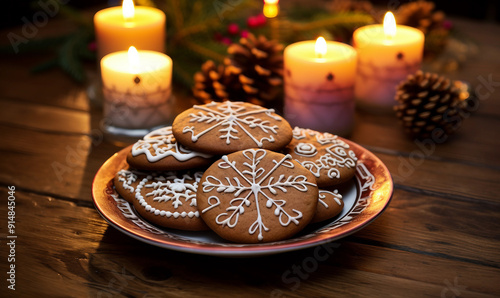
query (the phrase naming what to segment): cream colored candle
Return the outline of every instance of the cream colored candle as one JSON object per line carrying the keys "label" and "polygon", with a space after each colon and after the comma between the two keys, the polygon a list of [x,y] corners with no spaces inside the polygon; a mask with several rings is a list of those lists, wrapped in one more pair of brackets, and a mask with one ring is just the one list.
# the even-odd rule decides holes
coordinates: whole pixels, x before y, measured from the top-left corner
{"label": "cream colored candle", "polygon": [[136,129],[143,128],[149,128],[164,124],[169,119],[170,115],[168,104],[171,94],[172,61],[170,57],[162,53],[151,51],[137,51],[133,46],[127,51],[120,51],[106,55],[101,61],[101,74],[103,83],[104,101],[104,116],[107,120],[107,124],[116,127]]}
{"label": "cream colored candle", "polygon": [[358,72],[356,80],[355,93],[356,99],[361,106],[372,111],[387,111],[391,109],[394,104],[395,89],[398,84],[407,77],[408,74],[416,72],[420,67],[423,55],[424,39],[424,34],[419,30],[408,26],[396,25],[393,14],[389,12],[384,19],[384,25],[380,24],[365,26],[356,30],[353,35],[353,43],[358,53]]}
{"label": "cream colored candle", "polygon": [[330,41],[326,43],[322,37],[315,41],[305,41],[292,44],[285,49],[284,53],[285,117],[292,125],[317,130],[323,132],[329,132],[345,136],[351,132],[354,121],[354,101],[353,96],[357,58],[356,51],[348,45]]}
{"label": "cream colored candle", "polygon": [[98,58],[100,59],[107,54],[118,51],[126,50],[133,45],[137,48],[143,50],[150,50],[160,52],[165,52],[165,44],[166,16],[161,10],[150,7],[139,6],[134,8],[132,0],[125,0],[123,7],[113,7],[101,10],[95,14],[94,19],[96,38],[98,50]]}

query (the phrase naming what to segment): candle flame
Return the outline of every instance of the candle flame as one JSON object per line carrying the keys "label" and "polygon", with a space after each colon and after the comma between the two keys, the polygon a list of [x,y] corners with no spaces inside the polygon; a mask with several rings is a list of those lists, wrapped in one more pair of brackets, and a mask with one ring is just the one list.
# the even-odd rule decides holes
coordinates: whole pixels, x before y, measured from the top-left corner
{"label": "candle flame", "polygon": [[319,58],[323,58],[326,54],[327,50],[327,46],[326,41],[323,37],[318,37],[317,41],[316,39],[315,50],[316,56]]}
{"label": "candle flame", "polygon": [[279,0],[264,0],[264,4],[263,11],[264,16],[268,18],[273,18],[277,16],[279,11],[279,7],[278,4]]}
{"label": "candle flame", "polygon": [[140,63],[139,54],[137,50],[134,46],[130,46],[128,52],[128,59],[131,73],[136,74],[138,73]]}
{"label": "candle flame", "polygon": [[123,0],[122,7],[122,12],[123,16],[126,21],[131,21],[134,17],[135,11],[135,7],[133,1],[134,0]]}
{"label": "candle flame", "polygon": [[392,12],[391,13],[390,11],[385,14],[383,24],[383,29],[386,36],[391,38],[395,36],[396,34],[396,21],[394,16]]}

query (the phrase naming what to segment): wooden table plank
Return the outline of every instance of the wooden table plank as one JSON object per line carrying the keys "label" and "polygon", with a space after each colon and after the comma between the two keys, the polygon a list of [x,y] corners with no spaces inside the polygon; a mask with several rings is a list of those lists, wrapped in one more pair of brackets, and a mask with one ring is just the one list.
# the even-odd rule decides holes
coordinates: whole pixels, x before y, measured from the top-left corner
{"label": "wooden table plank", "polygon": [[498,244],[500,240],[500,205],[477,201],[463,201],[450,198],[435,197],[398,190],[394,194],[390,205],[383,215],[372,224],[355,235],[364,242],[437,256],[448,258],[500,268],[500,254],[498,250]]}
{"label": "wooden table plank", "polygon": [[[183,297],[187,295],[220,297],[227,295],[236,296],[282,294],[293,297],[343,295],[365,295],[374,296],[390,294],[396,296],[420,295],[424,294],[436,296],[449,287],[446,280],[453,286],[457,277],[460,292],[465,296],[491,297],[500,293],[499,284],[494,282],[500,275],[500,269],[478,264],[469,264],[463,261],[356,243],[357,234],[344,240],[337,245],[314,248],[272,256],[255,258],[229,259],[187,254],[159,248],[145,244],[124,235],[107,225],[93,208],[78,206],[73,203],[52,198],[16,191],[17,224],[16,228],[17,240],[17,293],[29,296],[100,296],[114,295],[137,296],[168,293]],[[0,194],[7,197],[7,188],[1,187]],[[5,237],[5,225],[3,221],[0,236]],[[0,212],[6,212],[6,205],[1,204]],[[0,257],[5,258],[5,253],[3,249]]]}
{"label": "wooden table plank", "polygon": [[0,174],[0,182],[5,185],[10,184],[39,193],[87,201],[91,202],[91,186],[94,175],[104,161],[121,148],[102,141],[102,137],[91,138],[90,136],[65,134],[28,130],[15,127],[6,127],[0,124],[0,128],[3,132],[3,141],[0,145],[0,163],[2,167]]}
{"label": "wooden table plank", "polygon": [[33,55],[0,56],[0,90],[0,98],[8,98],[25,104],[34,103],[62,107],[75,110],[87,111],[89,108],[87,96],[84,87],[77,84],[59,69],[50,70],[41,74],[33,74],[30,69],[45,59],[51,58],[49,56],[32,54]]}
{"label": "wooden table plank", "polygon": [[0,98],[0,122],[7,126],[37,130],[45,132],[54,132],[54,133],[82,135],[90,133],[90,117],[87,112],[64,108],[37,104],[26,104],[26,102],[21,102],[17,100],[11,99]]}
{"label": "wooden table plank", "polygon": [[500,203],[500,199],[496,190],[500,179],[500,170],[481,167],[475,165],[430,159],[420,160],[416,154],[415,156],[387,154],[375,151],[374,152],[388,168],[392,176],[397,188],[460,200],[482,200],[493,202]]}

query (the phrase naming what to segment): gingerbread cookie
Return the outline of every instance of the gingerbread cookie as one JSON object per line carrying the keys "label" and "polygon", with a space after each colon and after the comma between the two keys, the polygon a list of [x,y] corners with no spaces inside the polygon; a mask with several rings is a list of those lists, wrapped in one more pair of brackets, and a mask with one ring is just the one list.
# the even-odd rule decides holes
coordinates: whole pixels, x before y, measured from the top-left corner
{"label": "gingerbread cookie", "polygon": [[322,133],[312,130],[295,127],[293,131],[293,138],[289,145],[285,148],[284,153],[289,154],[311,172],[315,177],[319,187],[326,187],[340,184],[352,178],[355,175],[357,158],[354,152],[350,148],[350,146],[339,137],[328,133]]}
{"label": "gingerbread cookie", "polygon": [[320,189],[319,192],[317,209],[314,217],[313,218],[312,223],[323,221],[334,217],[341,213],[342,209],[343,209],[344,203],[342,199],[342,195],[339,193],[337,189],[331,190],[333,191],[328,190],[324,190]]}
{"label": "gingerbread cookie", "polygon": [[140,182],[147,174],[139,171],[127,169],[121,169],[115,176],[114,180],[114,184],[115,188],[118,193],[122,197],[127,201],[131,203],[135,200],[135,190],[137,186]]}
{"label": "gingerbread cookie", "polygon": [[187,149],[176,141],[172,133],[172,127],[168,126],[163,128],[155,130],[145,136],[143,139],[136,142],[127,156],[127,162],[133,167],[138,169],[160,171],[181,170],[207,166],[213,162],[212,155],[197,152]]}
{"label": "gingerbread cookie", "polygon": [[133,203],[135,208],[141,216],[150,222],[164,227],[183,230],[189,230],[194,231],[205,230],[208,228],[200,217],[197,205],[196,194],[202,172],[189,173],[173,172],[167,172],[157,176],[148,176],[142,179],[136,188],[136,198]]}
{"label": "gingerbread cookie", "polygon": [[173,123],[173,133],[177,140],[184,145],[197,151],[215,154],[226,154],[250,148],[260,148],[272,150],[280,150],[289,143],[292,137],[292,129],[286,120],[274,113],[274,109],[266,109],[260,106],[244,102],[214,102],[203,105],[196,105],[177,116]]}
{"label": "gingerbread cookie", "polygon": [[197,195],[198,207],[205,222],[209,227],[223,238],[232,241],[242,243],[254,243],[276,241],[289,238],[304,228],[313,218],[318,202],[318,190],[313,175],[290,156],[262,149],[247,149],[223,157],[206,170],[201,180],[201,185],[198,189]]}

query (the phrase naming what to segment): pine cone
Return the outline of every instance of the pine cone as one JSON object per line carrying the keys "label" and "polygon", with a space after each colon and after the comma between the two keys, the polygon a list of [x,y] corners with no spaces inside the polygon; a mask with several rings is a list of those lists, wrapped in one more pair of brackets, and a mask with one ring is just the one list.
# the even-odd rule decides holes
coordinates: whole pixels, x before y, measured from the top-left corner
{"label": "pine cone", "polygon": [[[194,86],[192,90],[195,98],[201,103],[208,103],[212,101],[218,101],[235,100],[244,95],[240,90],[241,90],[239,82],[234,78],[225,75],[226,70],[224,65],[216,65],[212,60],[208,60],[202,65],[201,70],[194,75]],[[239,86],[234,86],[236,84]]]}
{"label": "pine cone", "polygon": [[425,73],[419,71],[414,75],[409,75],[406,81],[401,82],[397,89],[395,98],[399,104],[394,107],[397,116],[408,134],[413,137],[425,138],[431,136],[432,131],[437,128],[443,129],[447,135],[451,134],[458,129],[458,122],[461,122],[462,118],[460,111],[466,108],[467,102],[460,97],[461,92],[457,86],[461,82],[453,82],[437,74]]}
{"label": "pine cone", "polygon": [[424,34],[426,34],[433,30],[442,28],[445,17],[444,13],[440,11],[434,11],[435,5],[433,2],[423,1],[415,1],[402,5],[397,13],[396,17],[398,24],[406,25],[420,29]]}
{"label": "pine cone", "polygon": [[257,38],[250,33],[247,38],[241,38],[239,43],[230,45],[228,49],[229,56],[224,61],[226,68],[226,76],[231,77],[236,77],[241,85],[241,87],[245,94],[245,100],[257,104],[269,107],[281,106],[278,102],[281,97],[283,78],[283,46],[275,41],[266,39],[263,35]]}

